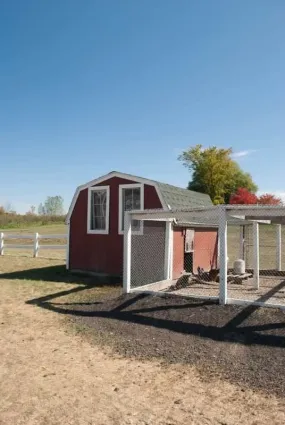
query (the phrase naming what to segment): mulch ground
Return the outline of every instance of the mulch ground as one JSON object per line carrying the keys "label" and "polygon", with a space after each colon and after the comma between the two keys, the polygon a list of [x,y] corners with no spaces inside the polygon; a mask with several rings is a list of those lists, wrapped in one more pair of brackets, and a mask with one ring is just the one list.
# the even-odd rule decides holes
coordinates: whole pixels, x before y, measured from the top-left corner
{"label": "mulch ground", "polygon": [[87,326],[96,340],[112,346],[118,353],[143,359],[160,358],[163,362],[178,363],[185,363],[196,366],[206,379],[214,379],[218,375],[240,385],[272,393],[285,397],[285,315],[283,311],[266,308],[231,306],[221,306],[214,303],[173,296],[160,297],[147,295],[124,295],[98,301],[94,303],[70,305],[45,303],[45,307],[67,314],[81,326]]}

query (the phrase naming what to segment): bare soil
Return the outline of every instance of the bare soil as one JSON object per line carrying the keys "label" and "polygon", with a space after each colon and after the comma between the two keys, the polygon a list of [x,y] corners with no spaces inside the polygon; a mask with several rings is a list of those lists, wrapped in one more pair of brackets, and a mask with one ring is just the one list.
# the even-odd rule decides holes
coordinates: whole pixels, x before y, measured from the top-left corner
{"label": "bare soil", "polygon": [[285,396],[285,317],[284,311],[253,307],[223,306],[210,302],[200,301],[174,296],[158,297],[142,295],[121,296],[92,305],[56,306],[45,306],[59,311],[63,310],[74,317],[77,322],[94,329],[93,336],[102,342],[106,342],[122,355],[145,359],[159,358],[169,363],[181,363],[193,365],[202,373],[206,372],[206,379],[214,378],[221,376],[243,388],[258,389],[270,394],[275,394],[281,397]]}
{"label": "bare soil", "polygon": [[[126,424],[131,425],[224,424],[284,424],[284,378],[280,378],[284,370],[284,314],[277,311],[259,310],[243,312],[232,307],[227,309],[215,305],[198,303],[174,297],[164,298],[119,296],[120,288],[95,285],[93,280],[74,277],[66,274],[58,261],[8,257],[0,259],[0,301],[1,305],[0,330],[0,425],[55,425],[59,424],[76,425]],[[260,379],[253,376],[259,372],[256,364],[268,369],[262,376],[266,381],[261,391]],[[254,368],[249,379],[238,378],[238,369],[243,377],[250,371],[249,365]],[[231,374],[226,366],[227,356],[236,372]],[[223,329],[228,324],[222,334],[214,329]]]}

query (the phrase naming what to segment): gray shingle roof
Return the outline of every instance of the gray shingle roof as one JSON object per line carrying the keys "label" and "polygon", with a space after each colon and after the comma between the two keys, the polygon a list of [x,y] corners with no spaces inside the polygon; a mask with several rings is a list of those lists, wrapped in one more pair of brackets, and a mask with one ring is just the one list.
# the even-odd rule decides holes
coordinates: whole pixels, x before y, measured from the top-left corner
{"label": "gray shingle roof", "polygon": [[165,183],[155,182],[166,204],[170,206],[170,208],[174,210],[177,209],[192,208],[207,207],[213,205],[209,195],[204,194],[186,189],[173,186]]}
{"label": "gray shingle roof", "polygon": [[[213,204],[209,195],[189,190],[185,188],[178,187],[151,179],[132,175],[123,173],[124,175],[129,177],[132,180],[136,181],[136,179],[146,180],[151,183],[155,184],[157,188],[158,188],[165,203],[168,206],[173,210],[192,208],[206,207],[213,206]],[[114,171],[109,174],[115,173],[122,174],[118,171]]]}
{"label": "gray shingle roof", "polygon": [[[213,204],[209,195],[189,190],[185,188],[178,187],[151,179],[145,178],[124,173],[124,175],[129,177],[132,180],[136,181],[136,179],[146,180],[153,183],[158,188],[165,203],[167,205],[173,210],[192,208],[206,207],[213,206]],[[108,174],[118,173],[116,174],[123,174],[117,171],[114,171]]]}

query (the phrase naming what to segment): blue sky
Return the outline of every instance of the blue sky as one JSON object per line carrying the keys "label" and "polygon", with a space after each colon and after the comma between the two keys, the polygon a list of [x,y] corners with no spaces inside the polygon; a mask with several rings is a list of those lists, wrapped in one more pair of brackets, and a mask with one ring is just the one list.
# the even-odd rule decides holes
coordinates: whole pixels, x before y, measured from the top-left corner
{"label": "blue sky", "polygon": [[67,209],[76,186],[112,170],[122,171],[186,187],[190,175],[177,159],[178,154],[187,147],[199,143],[205,146],[214,145],[233,148],[242,167],[250,172],[262,191],[285,192],[285,27],[284,23],[285,5],[284,0],[193,1],[185,0],[100,0],[48,0],[1,0],[0,8],[0,205],[10,203],[20,212],[26,211],[31,204],[37,205],[49,195],[63,195]]}

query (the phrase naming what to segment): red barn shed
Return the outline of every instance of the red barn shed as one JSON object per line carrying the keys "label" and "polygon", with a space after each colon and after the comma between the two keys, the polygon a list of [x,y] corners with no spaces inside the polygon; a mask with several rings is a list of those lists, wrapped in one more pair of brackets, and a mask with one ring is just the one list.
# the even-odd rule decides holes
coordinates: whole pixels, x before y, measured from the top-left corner
{"label": "red barn shed", "polygon": [[[140,210],[159,209],[167,211],[170,209],[175,210],[186,208],[205,207],[213,205],[208,195],[203,194],[147,179],[113,171],[108,174],[98,178],[78,187],[74,195],[67,217],[67,222],[69,229],[67,264],[67,268],[73,271],[80,271],[117,276],[121,276],[123,271],[123,249],[124,213],[128,210]],[[177,224],[172,227],[173,233],[173,278],[179,277],[184,270],[190,267],[195,272],[199,266],[207,270],[216,265],[217,249],[217,230],[210,227],[200,228]],[[189,240],[192,245],[190,249],[184,249]]]}

